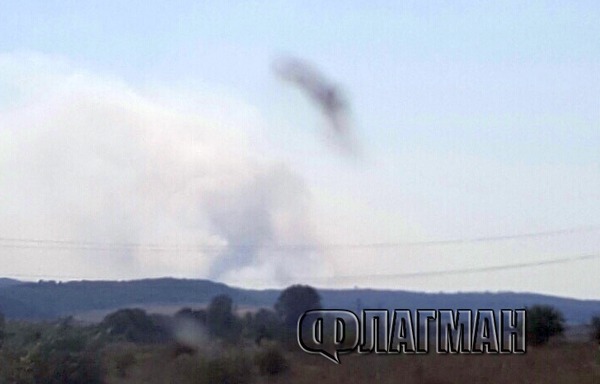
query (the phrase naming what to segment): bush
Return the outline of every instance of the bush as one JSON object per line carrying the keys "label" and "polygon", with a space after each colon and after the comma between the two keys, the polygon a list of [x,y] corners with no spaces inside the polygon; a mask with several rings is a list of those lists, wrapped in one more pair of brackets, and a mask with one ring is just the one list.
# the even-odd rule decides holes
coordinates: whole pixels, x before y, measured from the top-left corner
{"label": "bush", "polygon": [[148,315],[144,310],[138,309],[122,309],[105,316],[99,327],[112,336],[122,337],[124,340],[136,343],[153,343],[166,341],[169,337],[169,333],[162,317]]}
{"label": "bush", "polygon": [[50,355],[38,355],[32,358],[31,370],[35,383],[60,384],[58,383],[80,384],[99,384],[103,382],[103,373],[97,356],[92,353],[70,353],[69,352],[55,352]]}
{"label": "bush", "polygon": [[0,383],[27,383],[33,380],[30,374],[30,366],[27,361],[23,358],[23,354],[20,352],[12,351],[8,351],[5,349],[0,354]]}
{"label": "bush", "polygon": [[220,357],[209,361],[207,365],[207,382],[210,383],[233,384],[244,384],[253,382],[251,373],[252,369],[251,364],[245,356],[241,354],[235,354],[233,355]]}
{"label": "bush", "polygon": [[594,316],[592,319],[591,323],[592,329],[592,339],[597,342],[600,343],[600,316]]}
{"label": "bush", "polygon": [[256,357],[256,363],[258,367],[261,374],[273,375],[277,375],[286,371],[289,367],[288,361],[283,354],[280,349],[274,347],[270,347],[258,353]]}
{"label": "bush", "polygon": [[69,383],[73,384],[80,383],[102,383],[103,373],[97,349],[93,346],[90,338],[92,333],[95,332],[92,328],[73,326],[70,319],[65,319],[56,324],[46,326],[39,336],[34,344],[28,347],[24,360],[28,366],[27,371],[31,373],[34,383]]}
{"label": "bush", "polygon": [[277,314],[273,311],[265,309],[261,309],[253,315],[249,313],[246,314],[246,328],[247,334],[246,336],[254,340],[257,345],[260,345],[263,340],[271,340],[280,339],[284,331],[283,326]]}
{"label": "bush", "polygon": [[127,370],[136,363],[136,359],[134,353],[131,351],[125,351],[115,357],[115,368],[119,377],[123,378],[127,376]]}
{"label": "bush", "polygon": [[2,348],[4,339],[5,337],[5,318],[3,314],[1,312],[0,314],[0,349]]}
{"label": "bush", "polygon": [[175,315],[175,319],[183,319],[196,321],[201,324],[206,325],[207,315],[206,311],[202,309],[198,310],[193,310],[190,308],[186,307],[179,310]]}
{"label": "bush", "polygon": [[212,299],[206,312],[206,321],[209,333],[211,336],[219,338],[230,343],[235,343],[240,339],[242,328],[242,322],[237,318],[233,312],[233,303],[231,298],[226,295],[218,295]]}
{"label": "bush", "polygon": [[564,330],[564,317],[560,311],[553,307],[548,305],[535,305],[527,309],[526,328],[528,342],[534,345],[539,345],[547,343],[551,337],[562,334]]}
{"label": "bush", "polygon": [[168,367],[161,366],[160,369],[165,375],[162,379],[163,382],[169,382],[181,384],[202,384],[207,383],[207,362],[203,359],[197,356],[187,355],[181,355],[173,360],[173,365]]}

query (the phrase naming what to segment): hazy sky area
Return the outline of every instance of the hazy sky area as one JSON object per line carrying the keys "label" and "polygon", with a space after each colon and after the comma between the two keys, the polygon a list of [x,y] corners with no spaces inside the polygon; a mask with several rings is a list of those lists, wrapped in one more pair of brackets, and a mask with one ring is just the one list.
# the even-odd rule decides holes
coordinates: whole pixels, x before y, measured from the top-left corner
{"label": "hazy sky area", "polygon": [[[499,2],[209,1],[4,1],[0,3],[0,276],[28,279],[128,279],[163,276],[209,278],[244,287],[283,287],[298,282],[324,287],[366,287],[426,291],[526,291],[600,300],[600,4],[596,1]],[[299,88],[275,75],[272,63],[289,56],[307,61],[339,89],[349,102],[355,153],[341,151],[322,111]]]}

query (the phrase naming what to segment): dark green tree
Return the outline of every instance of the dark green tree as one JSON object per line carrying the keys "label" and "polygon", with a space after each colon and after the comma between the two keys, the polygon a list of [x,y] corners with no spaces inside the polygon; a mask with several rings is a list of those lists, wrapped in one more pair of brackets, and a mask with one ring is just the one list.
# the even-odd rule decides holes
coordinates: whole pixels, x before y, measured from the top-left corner
{"label": "dark green tree", "polygon": [[289,364],[283,352],[279,348],[274,346],[271,346],[267,348],[262,350],[256,355],[255,360],[261,374],[266,375],[277,375],[282,373],[289,369]]}
{"label": "dark green tree", "polygon": [[600,343],[600,315],[592,317],[591,323],[592,329],[592,339],[597,342]]}
{"label": "dark green tree", "polygon": [[275,309],[279,316],[285,328],[289,330],[296,329],[299,317],[308,310],[321,309],[321,298],[317,291],[312,287],[305,285],[293,285],[282,291],[275,305]]}
{"label": "dark green tree", "polygon": [[74,384],[83,383],[90,384],[103,382],[103,371],[100,363],[99,346],[92,337],[98,333],[96,327],[85,327],[73,325],[71,317],[59,321],[54,325],[45,329],[38,340],[29,350],[23,359],[27,366],[25,370],[32,378],[34,383],[65,383]]}
{"label": "dark green tree", "polygon": [[5,318],[3,314],[1,312],[0,315],[0,349],[2,348],[5,336]]}
{"label": "dark green tree", "polygon": [[142,343],[151,343],[164,341],[169,338],[169,333],[164,324],[161,324],[160,318],[153,316],[149,316],[143,309],[122,309],[106,316],[100,325],[101,329],[104,329],[109,335],[122,337],[128,341]]}
{"label": "dark green tree", "polygon": [[231,342],[236,342],[240,337],[242,328],[240,320],[237,318],[233,312],[233,300],[227,295],[223,294],[214,297],[211,301],[206,312],[206,323],[210,335]]}
{"label": "dark green tree", "polygon": [[246,325],[248,328],[248,336],[254,340],[256,344],[260,344],[264,340],[271,340],[278,339],[282,333],[282,322],[278,315],[272,310],[262,308],[254,314],[247,313]]}
{"label": "dark green tree", "polygon": [[205,326],[207,319],[207,315],[206,310],[201,309],[197,310],[194,310],[188,307],[186,307],[181,309],[175,314],[175,318],[195,321]]}
{"label": "dark green tree", "polygon": [[61,384],[99,384],[103,382],[103,375],[98,356],[91,352],[86,352],[74,353],[66,351],[54,351],[50,354],[44,355],[33,355],[30,369],[35,383]]}
{"label": "dark green tree", "polygon": [[527,341],[533,345],[539,345],[547,343],[551,337],[563,334],[565,321],[563,314],[557,309],[548,305],[535,305],[526,309],[526,323]]}

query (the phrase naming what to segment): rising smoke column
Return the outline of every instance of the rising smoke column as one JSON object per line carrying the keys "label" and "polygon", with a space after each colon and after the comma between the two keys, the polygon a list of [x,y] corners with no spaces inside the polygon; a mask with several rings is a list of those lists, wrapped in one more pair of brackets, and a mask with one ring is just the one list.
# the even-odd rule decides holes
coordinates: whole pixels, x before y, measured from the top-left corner
{"label": "rising smoke column", "polygon": [[14,89],[15,99],[0,99],[0,234],[6,238],[29,240],[27,244],[0,243],[0,260],[6,274],[24,274],[56,278],[131,278],[169,276],[231,278],[245,284],[278,281],[296,273],[307,273],[307,252],[282,253],[265,250],[275,244],[314,244],[317,240],[311,224],[311,197],[302,177],[291,164],[279,160],[267,153],[258,154],[246,138],[249,127],[262,121],[249,112],[254,109],[242,101],[214,98],[209,90],[200,90],[218,107],[209,109],[198,102],[191,108],[179,104],[180,96],[157,99],[118,80],[104,77],[42,55],[0,55],[0,89]]}
{"label": "rising smoke column", "polygon": [[271,165],[243,179],[233,188],[227,190],[219,189],[205,199],[205,211],[215,233],[226,240],[226,247],[211,265],[209,277],[219,279],[246,269],[267,267],[277,280],[283,280],[289,276],[288,271],[299,271],[305,273],[311,269],[311,249],[296,250],[278,247],[283,244],[317,244],[314,230],[309,219],[310,204],[311,198],[308,190],[301,178],[284,165]]}

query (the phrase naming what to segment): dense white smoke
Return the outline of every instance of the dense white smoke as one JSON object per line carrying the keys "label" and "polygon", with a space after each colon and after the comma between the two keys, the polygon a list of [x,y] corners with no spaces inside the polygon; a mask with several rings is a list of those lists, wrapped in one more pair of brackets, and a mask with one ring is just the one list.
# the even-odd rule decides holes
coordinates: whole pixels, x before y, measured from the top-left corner
{"label": "dense white smoke", "polygon": [[[262,139],[257,131],[245,128],[260,125],[260,120],[247,105],[229,100],[212,100],[226,105],[223,110],[235,108],[242,118],[233,119],[225,113],[211,113],[209,118],[203,113],[175,107],[177,100],[171,100],[169,106],[116,80],[103,78],[48,57],[29,55],[1,55],[0,60],[0,89],[10,90],[4,94],[0,91],[0,210],[1,263],[5,274],[27,274],[54,277],[127,278],[170,275],[191,277],[244,278],[272,282],[290,275],[303,264],[302,273],[306,273],[308,252],[281,253],[268,248],[277,243],[312,243],[316,241],[310,218],[310,195],[301,178],[289,165],[253,152],[253,143]],[[48,243],[48,239],[69,241],[65,243]]]}

